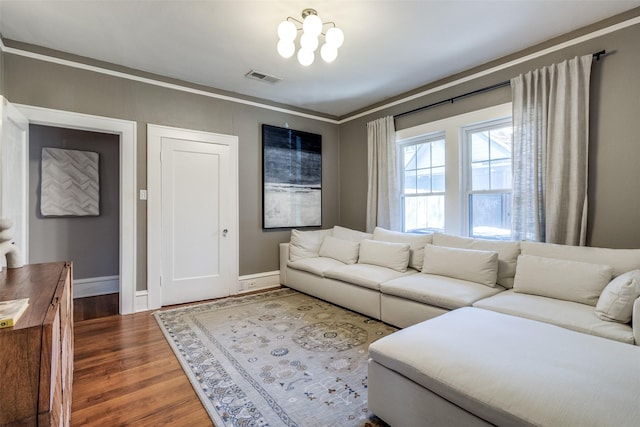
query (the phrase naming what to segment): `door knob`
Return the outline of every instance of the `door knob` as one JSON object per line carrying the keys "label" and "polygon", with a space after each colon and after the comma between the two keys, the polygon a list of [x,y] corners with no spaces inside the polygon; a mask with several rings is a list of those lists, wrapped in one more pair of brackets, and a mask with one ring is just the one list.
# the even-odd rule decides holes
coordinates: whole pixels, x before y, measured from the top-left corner
{"label": "door knob", "polygon": [[227,237],[226,236],[228,232],[228,229],[223,229],[222,233],[223,237]]}

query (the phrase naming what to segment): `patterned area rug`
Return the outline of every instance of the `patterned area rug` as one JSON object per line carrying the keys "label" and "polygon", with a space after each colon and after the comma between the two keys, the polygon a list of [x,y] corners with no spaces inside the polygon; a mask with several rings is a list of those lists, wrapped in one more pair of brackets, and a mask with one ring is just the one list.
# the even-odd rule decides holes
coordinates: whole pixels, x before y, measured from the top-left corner
{"label": "patterned area rug", "polygon": [[282,289],[265,293],[157,312],[156,319],[216,426],[321,426],[360,427],[385,425],[367,410],[367,350],[370,343],[395,331],[393,327],[289,289]]}

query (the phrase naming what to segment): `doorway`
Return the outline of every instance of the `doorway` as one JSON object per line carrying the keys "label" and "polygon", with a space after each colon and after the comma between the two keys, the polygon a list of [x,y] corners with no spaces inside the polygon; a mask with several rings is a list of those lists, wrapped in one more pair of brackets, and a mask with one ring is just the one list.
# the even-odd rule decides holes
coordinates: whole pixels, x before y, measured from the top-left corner
{"label": "doorway", "polygon": [[28,136],[28,156],[29,162],[28,179],[29,263],[36,263],[73,260],[74,298],[119,293],[119,200],[119,136],[115,134],[34,124],[30,124]]}
{"label": "doorway", "polygon": [[29,124],[33,124],[113,134],[117,135],[119,139],[119,191],[120,195],[119,222],[120,226],[119,237],[119,314],[127,314],[147,309],[146,291],[136,291],[136,237],[137,233],[136,218],[136,154],[137,150],[136,129],[135,122],[71,112],[24,105],[13,104],[27,118]]}

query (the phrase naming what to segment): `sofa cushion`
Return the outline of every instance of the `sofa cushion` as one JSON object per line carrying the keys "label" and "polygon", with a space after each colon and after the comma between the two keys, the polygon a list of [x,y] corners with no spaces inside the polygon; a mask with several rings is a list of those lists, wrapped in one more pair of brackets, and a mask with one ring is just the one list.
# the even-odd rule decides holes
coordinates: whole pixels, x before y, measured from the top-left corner
{"label": "sofa cushion", "polygon": [[495,287],[498,268],[498,256],[497,252],[445,247],[442,247],[429,244],[425,246],[424,253],[424,259],[422,271],[424,273],[440,275],[475,282],[491,287]]}
{"label": "sofa cushion", "polygon": [[316,257],[318,256],[319,250],[325,236],[331,236],[332,230],[330,229],[326,230],[304,231],[293,229],[291,232],[289,257],[290,261],[296,261],[300,259]]}
{"label": "sofa cushion", "polygon": [[479,300],[472,305],[475,307],[556,325],[575,331],[631,344],[635,341],[631,325],[614,322],[603,321],[595,314],[595,310],[592,306],[573,302],[539,296],[518,293],[513,290],[509,290],[485,299]]}
{"label": "sofa cushion", "polygon": [[335,279],[352,284],[376,290],[380,290],[380,283],[407,275],[413,275],[417,273],[414,269],[404,272],[399,272],[389,268],[368,264],[358,264],[345,265],[325,271],[325,277]]}
{"label": "sofa cushion", "polygon": [[424,246],[432,242],[432,234],[416,233],[406,233],[389,230],[379,227],[375,227],[373,235],[373,240],[401,243],[406,243],[410,245],[410,252],[409,267],[413,268],[419,271],[422,269],[424,254]]}
{"label": "sofa cushion", "polygon": [[[370,359],[494,425],[513,426],[635,426],[640,418],[640,407],[637,403],[640,392],[640,370],[638,366],[638,348],[566,330],[555,326],[503,314],[471,308],[462,308],[399,331],[376,341],[369,348]],[[414,419],[413,425],[426,425]],[[453,419],[449,425],[459,425]],[[381,393],[378,389],[369,392]],[[406,388],[398,393],[407,393]]]}
{"label": "sofa cushion", "polygon": [[405,243],[394,243],[365,239],[360,243],[360,247],[358,263],[375,265],[392,269],[401,272],[406,272],[410,255],[410,245]]}
{"label": "sofa cushion", "polygon": [[325,236],[319,250],[319,257],[325,257],[332,258],[347,264],[352,264],[357,263],[359,251],[359,243],[341,239],[330,236]]}
{"label": "sofa cushion", "polygon": [[559,259],[555,259],[529,255],[521,255],[518,260],[513,289],[517,292],[542,296],[576,302],[595,306],[602,291],[611,279],[613,269],[609,266],[605,265]]}
{"label": "sofa cushion", "polygon": [[601,294],[596,306],[596,314],[603,320],[625,323],[629,323],[632,318],[633,305],[636,299],[640,298],[640,270],[633,270],[617,277],[610,282],[605,288]]}
{"label": "sofa cushion", "polygon": [[443,276],[419,273],[383,282],[380,285],[380,291],[384,294],[391,295],[451,310],[472,305],[475,301],[492,296],[504,290],[504,288],[498,286],[493,288],[474,282]]}
{"label": "sofa cushion", "polygon": [[370,239],[374,236],[372,234],[335,225],[332,231],[332,236],[340,239],[347,240],[359,243],[362,240],[366,239]]}
{"label": "sofa cushion", "polygon": [[303,258],[296,261],[291,261],[287,262],[287,266],[296,270],[300,270],[312,273],[323,278],[325,271],[337,268],[344,267],[345,264],[332,258],[318,257],[313,258]]}
{"label": "sofa cushion", "polygon": [[517,258],[520,254],[520,242],[516,241],[498,241],[483,239],[455,236],[442,233],[433,233],[433,245],[470,249],[494,251],[498,253],[498,269],[496,283],[506,288],[512,288],[516,269]]}
{"label": "sofa cushion", "polygon": [[615,277],[626,272],[640,268],[640,249],[615,249],[565,245],[526,241],[521,242],[521,252],[525,255],[532,255],[545,257],[578,261],[599,264],[608,265],[613,268],[613,276]]}

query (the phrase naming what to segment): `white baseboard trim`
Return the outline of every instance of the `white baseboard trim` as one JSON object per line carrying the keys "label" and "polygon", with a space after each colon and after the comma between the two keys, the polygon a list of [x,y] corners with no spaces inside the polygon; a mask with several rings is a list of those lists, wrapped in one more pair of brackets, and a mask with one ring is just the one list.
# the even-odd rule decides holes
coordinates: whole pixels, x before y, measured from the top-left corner
{"label": "white baseboard trim", "polygon": [[241,276],[238,278],[236,294],[240,294],[257,290],[272,288],[280,286],[280,270],[274,271]]}
{"label": "white baseboard trim", "polygon": [[147,290],[144,290],[140,291],[136,291],[134,311],[135,312],[149,311],[148,298],[148,292]]}
{"label": "white baseboard trim", "polygon": [[94,278],[76,279],[73,280],[73,299],[115,293],[119,293],[120,283],[119,276],[115,276],[95,277]]}
{"label": "white baseboard trim", "polygon": [[[267,272],[241,276],[238,279],[235,292],[236,295],[254,291],[278,287],[280,286],[280,274],[279,269],[275,271]],[[149,311],[148,298],[148,290],[143,290],[141,291],[136,291],[135,304],[135,312]]]}

